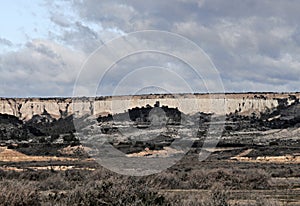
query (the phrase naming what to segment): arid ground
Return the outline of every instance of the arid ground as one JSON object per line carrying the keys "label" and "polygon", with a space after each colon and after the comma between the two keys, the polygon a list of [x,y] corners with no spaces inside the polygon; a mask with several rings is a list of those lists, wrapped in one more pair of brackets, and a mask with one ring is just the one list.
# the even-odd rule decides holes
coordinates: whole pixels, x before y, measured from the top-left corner
{"label": "arid ground", "polygon": [[[4,205],[300,205],[300,120],[300,106],[298,98],[292,104],[282,104],[275,109],[261,114],[242,115],[237,112],[229,114],[223,117],[215,117],[211,114],[200,113],[193,116],[185,115],[176,109],[158,105],[136,108],[114,116],[100,116],[93,119],[89,117],[83,117],[74,121],[72,116],[67,117],[56,120],[46,113],[34,116],[31,120],[23,121],[14,116],[0,114],[0,135],[1,139],[0,156],[0,202]],[[115,173],[101,166],[93,154],[94,149],[91,144],[95,141],[104,137],[110,145],[121,151],[129,158],[165,158],[183,154],[182,158],[171,167],[158,173],[145,176],[131,176]],[[172,144],[176,139],[181,129],[193,142],[185,155],[183,148],[173,147]],[[215,148],[212,143],[204,144],[210,135],[209,130],[211,125],[223,123],[223,128]],[[197,125],[197,132],[185,131],[187,125]],[[211,154],[205,160],[199,161],[199,152]],[[97,131],[102,134],[97,136]],[[126,120],[127,115],[130,121]]]}

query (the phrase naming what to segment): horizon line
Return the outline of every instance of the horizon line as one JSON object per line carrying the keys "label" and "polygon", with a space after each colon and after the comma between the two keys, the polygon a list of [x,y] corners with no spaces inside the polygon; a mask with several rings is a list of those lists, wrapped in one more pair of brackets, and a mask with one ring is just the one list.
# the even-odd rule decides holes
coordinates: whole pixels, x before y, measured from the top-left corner
{"label": "horizon line", "polygon": [[280,92],[274,92],[269,91],[257,92],[250,91],[248,92],[226,92],[222,93],[220,92],[216,92],[208,93],[210,92],[204,93],[199,92],[193,93],[150,93],[140,94],[136,94],[130,95],[132,94],[117,95],[113,95],[85,96],[32,96],[22,97],[12,96],[10,97],[0,96],[0,99],[67,99],[86,98],[105,98],[116,97],[135,96],[139,96],[168,95],[217,95],[224,94],[222,95],[239,94],[296,94],[300,93],[300,91]]}

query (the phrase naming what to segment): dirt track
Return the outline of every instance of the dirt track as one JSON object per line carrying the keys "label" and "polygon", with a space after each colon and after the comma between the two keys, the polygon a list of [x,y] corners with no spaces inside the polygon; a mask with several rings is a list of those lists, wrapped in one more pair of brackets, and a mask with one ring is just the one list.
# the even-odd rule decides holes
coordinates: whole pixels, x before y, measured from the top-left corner
{"label": "dirt track", "polygon": [[22,153],[11,149],[7,149],[7,147],[1,147],[0,150],[0,161],[5,162],[21,162],[40,161],[75,161],[78,159],[65,157],[47,156],[32,156],[26,155]]}

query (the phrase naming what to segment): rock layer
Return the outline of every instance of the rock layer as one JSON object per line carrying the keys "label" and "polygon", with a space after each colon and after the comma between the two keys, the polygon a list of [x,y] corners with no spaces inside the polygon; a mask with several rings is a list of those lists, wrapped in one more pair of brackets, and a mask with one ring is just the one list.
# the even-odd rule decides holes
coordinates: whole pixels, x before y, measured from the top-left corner
{"label": "rock layer", "polygon": [[242,94],[179,94],[175,95],[167,94],[142,95],[134,96],[116,96],[112,97],[80,98],[0,98],[0,113],[13,115],[23,120],[29,120],[35,115],[40,115],[46,112],[56,119],[70,115],[75,114],[80,116],[86,114],[100,115],[121,113],[128,109],[139,107],[144,107],[148,104],[153,106],[158,100],[162,106],[163,105],[175,108],[177,107],[180,111],[186,114],[193,114],[198,112],[213,113],[222,115],[236,112],[243,115],[248,115],[254,112],[259,113],[267,111],[277,107],[281,104],[291,104],[300,97],[300,93],[246,93]]}

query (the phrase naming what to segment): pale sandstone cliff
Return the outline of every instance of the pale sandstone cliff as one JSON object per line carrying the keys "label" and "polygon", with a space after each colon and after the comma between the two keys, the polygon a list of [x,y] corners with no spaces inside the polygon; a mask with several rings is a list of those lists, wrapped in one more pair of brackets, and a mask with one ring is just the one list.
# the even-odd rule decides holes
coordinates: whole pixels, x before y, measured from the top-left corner
{"label": "pale sandstone cliff", "polygon": [[286,93],[282,94],[272,93],[260,93],[258,94],[250,93],[244,94],[190,94],[168,95],[152,95],[130,96],[103,97],[74,99],[70,98],[0,98],[0,113],[14,115],[25,120],[31,119],[32,116],[37,114],[39,115],[45,112],[49,113],[53,118],[58,118],[73,114],[81,115],[86,114],[102,115],[112,113],[112,114],[124,112],[126,110],[130,108],[146,106],[148,104],[153,106],[158,100],[161,105],[166,105],[170,107],[178,107],[179,110],[187,114],[192,114],[198,112],[221,114],[226,114],[237,111],[241,114],[249,115],[253,112],[258,113],[277,107],[279,105],[280,99],[285,99],[289,105],[293,102],[295,97],[299,99],[300,93]]}

